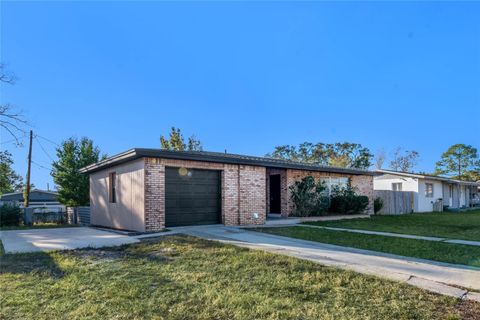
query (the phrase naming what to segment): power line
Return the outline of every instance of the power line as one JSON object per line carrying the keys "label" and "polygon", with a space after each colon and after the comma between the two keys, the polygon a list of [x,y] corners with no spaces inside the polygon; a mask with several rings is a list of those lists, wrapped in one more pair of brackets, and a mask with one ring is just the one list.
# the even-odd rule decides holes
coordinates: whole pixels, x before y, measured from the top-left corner
{"label": "power line", "polygon": [[49,139],[44,137],[37,134],[36,133],[36,137],[38,137],[44,139],[44,140],[53,144],[59,147],[60,147],[60,145],[53,141]]}
{"label": "power line", "polygon": [[38,138],[38,136],[35,136],[35,139],[38,143],[43,152],[49,157],[52,162],[54,162],[55,161],[45,149]]}
{"label": "power line", "polygon": [[39,164],[32,160],[31,163],[35,164],[37,167],[50,171],[52,171],[52,169],[50,168],[48,168],[40,164]]}

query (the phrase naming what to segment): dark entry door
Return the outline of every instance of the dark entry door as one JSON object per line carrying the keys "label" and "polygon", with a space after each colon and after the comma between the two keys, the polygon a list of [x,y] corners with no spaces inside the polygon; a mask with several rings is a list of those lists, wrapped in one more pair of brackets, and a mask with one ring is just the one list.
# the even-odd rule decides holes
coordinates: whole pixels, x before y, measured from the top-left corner
{"label": "dark entry door", "polygon": [[211,170],[202,170],[179,168],[166,168],[165,175],[165,221],[166,227],[195,225],[220,223],[221,209],[220,172]]}
{"label": "dark entry door", "polygon": [[280,176],[279,174],[277,175],[271,175],[270,178],[270,213],[281,213],[281,187]]}

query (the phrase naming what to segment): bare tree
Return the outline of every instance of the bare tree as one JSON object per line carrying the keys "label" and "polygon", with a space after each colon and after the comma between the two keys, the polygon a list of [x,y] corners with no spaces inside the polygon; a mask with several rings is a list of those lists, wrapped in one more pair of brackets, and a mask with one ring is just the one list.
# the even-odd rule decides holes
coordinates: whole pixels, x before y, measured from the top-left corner
{"label": "bare tree", "polygon": [[401,147],[398,147],[394,152],[393,159],[390,163],[390,167],[392,170],[406,172],[410,172],[415,167],[418,162],[419,154],[417,151],[411,150],[407,150],[403,151]]}
{"label": "bare tree", "polygon": [[[0,104],[0,127],[4,129],[12,136],[18,146],[21,144],[20,135],[25,135],[26,131],[23,127],[28,124],[24,118],[21,111],[16,111],[14,107],[11,104],[7,103],[5,104]],[[3,85],[7,84],[11,85],[15,84],[16,78],[14,74],[7,71],[4,64],[0,62],[0,84]]]}
{"label": "bare tree", "polygon": [[386,159],[386,154],[384,149],[379,149],[381,150],[378,150],[376,155],[375,158],[375,167],[377,170],[382,169],[382,167]]}

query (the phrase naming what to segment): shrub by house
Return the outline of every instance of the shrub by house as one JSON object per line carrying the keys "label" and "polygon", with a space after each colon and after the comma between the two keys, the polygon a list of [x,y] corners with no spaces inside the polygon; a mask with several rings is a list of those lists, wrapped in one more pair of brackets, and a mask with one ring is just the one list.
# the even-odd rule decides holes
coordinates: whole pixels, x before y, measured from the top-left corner
{"label": "shrub by house", "polygon": [[293,216],[305,217],[312,216],[316,216],[326,214],[329,206],[329,200],[325,193],[326,189],[325,183],[317,182],[312,176],[308,176],[290,186],[291,194],[291,198],[294,204],[294,211],[292,212]]}

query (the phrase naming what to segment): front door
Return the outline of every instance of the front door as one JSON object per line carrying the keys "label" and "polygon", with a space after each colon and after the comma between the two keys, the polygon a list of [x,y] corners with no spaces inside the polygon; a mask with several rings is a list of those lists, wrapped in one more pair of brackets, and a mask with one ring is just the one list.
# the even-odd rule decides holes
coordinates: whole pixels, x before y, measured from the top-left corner
{"label": "front door", "polygon": [[274,175],[270,175],[270,186],[269,184],[270,190],[270,213],[281,213],[281,183],[280,176],[281,175],[278,174]]}

